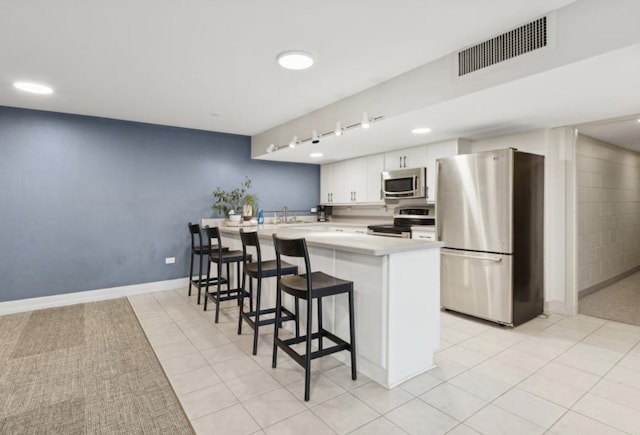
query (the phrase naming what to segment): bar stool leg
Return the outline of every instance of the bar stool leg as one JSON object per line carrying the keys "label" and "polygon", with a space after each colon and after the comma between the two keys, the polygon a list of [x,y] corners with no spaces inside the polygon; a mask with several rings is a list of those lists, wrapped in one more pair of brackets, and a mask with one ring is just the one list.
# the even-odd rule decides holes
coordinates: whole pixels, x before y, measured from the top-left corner
{"label": "bar stool leg", "polygon": [[253,287],[252,283],[253,281],[251,278],[249,288],[249,308],[250,312],[253,312]]}
{"label": "bar stool leg", "polygon": [[351,364],[352,380],[357,380],[356,357],[355,329],[354,307],[353,296],[353,291],[351,288],[348,293],[349,301],[350,332],[350,340],[351,350],[350,348],[351,356]]}
{"label": "bar stool leg", "polygon": [[[323,327],[322,316],[322,298],[318,298],[317,300],[318,318],[318,333],[322,334]],[[319,339],[319,350],[323,350],[323,338],[320,334]]]}
{"label": "bar stool leg", "polygon": [[[216,304],[215,311],[215,323],[218,323],[219,319],[220,300],[221,284],[221,279],[222,265],[219,261],[218,264],[218,272],[217,287],[217,291],[214,299]],[[229,281],[229,277],[227,277],[227,288],[229,288]],[[227,271],[229,266],[227,262]]]}
{"label": "bar stool leg", "polygon": [[312,299],[307,299],[307,323],[306,334],[307,332],[306,341],[305,370],[305,401],[309,401],[310,395],[310,386],[311,364],[311,351],[312,329]]}
{"label": "bar stool leg", "polygon": [[300,338],[299,316],[300,312],[299,307],[299,298],[295,297],[295,316],[296,338]]}
{"label": "bar stool leg", "polygon": [[[207,307],[209,291],[210,273],[210,266],[207,271],[204,300],[204,311],[207,311]],[[200,291],[201,287],[200,285],[199,292],[199,298],[200,296]]]}
{"label": "bar stool leg", "polygon": [[253,351],[253,355],[257,355],[257,348],[258,342],[259,328],[261,300],[261,284],[262,280],[260,276],[258,276],[257,281],[256,309],[255,313],[254,328]]}
{"label": "bar stool leg", "polygon": [[190,270],[189,287],[188,292],[188,296],[191,296],[192,286],[193,275],[193,271],[194,253],[192,248],[191,253]]}
{"label": "bar stool leg", "polygon": [[277,343],[279,339],[278,336],[281,314],[281,292],[277,283],[276,288],[276,304],[275,313],[274,332],[274,336],[272,358],[272,368],[276,368],[277,364],[277,350],[278,346]]}
{"label": "bar stool leg", "polygon": [[[242,289],[239,296],[240,303],[239,314],[238,326],[238,330],[237,334],[240,335],[242,334],[242,327],[243,319],[242,315],[244,308],[244,291],[246,280],[246,274],[243,273],[242,280]],[[252,278],[249,278],[251,283]]]}
{"label": "bar stool leg", "polygon": [[[240,262],[237,262],[236,265],[237,266],[236,279],[237,284],[236,288],[239,288],[240,286]],[[240,300],[238,297],[237,302],[237,304],[240,305]]]}
{"label": "bar stool leg", "polygon": [[199,269],[198,284],[199,282],[198,289],[198,304],[200,304],[201,294],[202,284],[201,282],[202,276],[203,256],[204,255],[200,255],[199,258]]}

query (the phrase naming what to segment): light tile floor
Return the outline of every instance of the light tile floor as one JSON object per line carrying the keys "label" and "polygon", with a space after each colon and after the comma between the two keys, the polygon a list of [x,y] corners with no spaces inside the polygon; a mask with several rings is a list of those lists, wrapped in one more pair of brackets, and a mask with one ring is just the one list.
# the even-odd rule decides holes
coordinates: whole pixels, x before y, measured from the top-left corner
{"label": "light tile floor", "polygon": [[251,329],[245,325],[242,336],[237,335],[237,306],[230,303],[221,311],[219,324],[213,324],[213,310],[205,313],[185,289],[134,296],[129,299],[197,434],[447,434],[640,434],[640,327],[580,315],[568,317],[553,314],[511,329],[445,312],[441,313],[441,346],[435,357],[437,367],[392,390],[386,390],[361,375],[356,383],[351,381],[346,367],[330,356],[315,361],[310,402],[303,402],[303,370],[280,351],[277,370],[271,368],[272,327],[261,329],[258,356],[251,356],[252,338]]}

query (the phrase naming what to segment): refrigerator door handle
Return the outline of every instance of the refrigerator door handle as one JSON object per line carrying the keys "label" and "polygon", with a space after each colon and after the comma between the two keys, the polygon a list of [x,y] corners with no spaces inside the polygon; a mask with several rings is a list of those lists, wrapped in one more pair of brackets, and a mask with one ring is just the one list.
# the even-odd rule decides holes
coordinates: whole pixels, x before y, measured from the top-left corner
{"label": "refrigerator door handle", "polygon": [[454,253],[441,251],[441,254],[444,255],[459,257],[466,258],[482,260],[495,262],[497,263],[502,262],[502,258],[500,257],[490,257],[478,256],[462,254],[458,254]]}

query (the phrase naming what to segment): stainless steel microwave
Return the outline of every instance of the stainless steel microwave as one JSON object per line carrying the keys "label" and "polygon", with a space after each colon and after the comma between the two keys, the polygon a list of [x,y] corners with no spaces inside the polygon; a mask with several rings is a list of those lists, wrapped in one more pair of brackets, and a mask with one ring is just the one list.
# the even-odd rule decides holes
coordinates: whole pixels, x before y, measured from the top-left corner
{"label": "stainless steel microwave", "polygon": [[426,168],[423,167],[419,168],[414,168],[390,171],[386,171],[382,173],[382,189],[383,199],[403,199],[426,198]]}

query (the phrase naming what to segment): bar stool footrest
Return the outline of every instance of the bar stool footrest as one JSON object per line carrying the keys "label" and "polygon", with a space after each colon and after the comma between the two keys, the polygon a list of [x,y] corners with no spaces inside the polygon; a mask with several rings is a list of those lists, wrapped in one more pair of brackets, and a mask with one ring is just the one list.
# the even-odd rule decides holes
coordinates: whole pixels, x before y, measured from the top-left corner
{"label": "bar stool footrest", "polygon": [[[205,294],[208,298],[214,302],[220,302],[230,300],[234,300],[239,299],[241,291],[243,292],[242,288],[238,288],[236,289],[227,289],[213,292],[209,291],[206,291]],[[249,293],[246,291],[244,291],[244,296],[249,298]]]}
{"label": "bar stool footrest", "polygon": [[[218,277],[212,277],[207,280],[206,278],[198,279],[192,279],[191,282],[196,288],[205,288],[207,285],[212,286],[217,286],[218,282]],[[228,280],[226,278],[222,277],[221,279],[220,277],[220,284],[223,285],[228,284]]]}
{"label": "bar stool footrest", "polygon": [[[246,321],[248,325],[254,329],[256,324],[254,319],[256,315],[256,311],[249,312],[241,312],[242,319]],[[295,320],[295,316],[292,312],[287,309],[283,307],[281,310],[282,313],[280,321],[282,322],[293,321]],[[273,318],[260,320],[258,323],[258,327],[275,323],[275,317]],[[275,314],[275,308],[270,308],[268,309],[264,309],[259,312],[261,316],[267,314]]]}
{"label": "bar stool footrest", "polygon": [[[311,335],[312,340],[320,338],[320,337],[327,338],[336,343],[336,345],[328,347],[312,352],[309,357],[311,360],[335,353],[345,350],[351,351],[352,345],[324,329]],[[299,364],[303,367],[305,367],[305,358],[306,354],[300,354],[293,349],[290,345],[306,342],[307,336],[295,337],[283,340],[279,338],[275,341],[279,347]]]}

